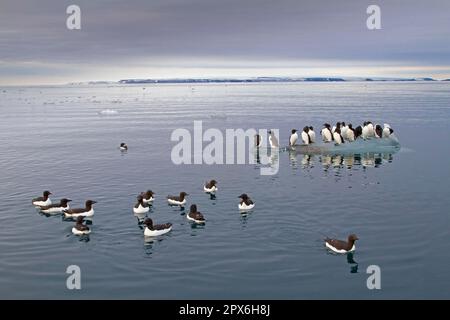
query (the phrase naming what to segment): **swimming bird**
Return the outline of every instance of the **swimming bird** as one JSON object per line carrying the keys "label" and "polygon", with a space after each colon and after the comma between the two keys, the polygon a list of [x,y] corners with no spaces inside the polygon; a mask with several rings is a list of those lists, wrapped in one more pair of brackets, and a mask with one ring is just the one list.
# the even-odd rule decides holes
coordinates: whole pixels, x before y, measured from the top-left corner
{"label": "swimming bird", "polygon": [[72,201],[72,200],[64,198],[62,199],[61,199],[59,203],[46,206],[40,206],[40,210],[41,212],[49,214],[50,213],[60,213],[64,210],[70,209],[69,208],[69,204],[67,203]]}
{"label": "swimming bird", "polygon": [[127,144],[126,144],[122,142],[120,145],[120,147],[119,147],[121,151],[125,151],[129,149],[128,148]]}
{"label": "swimming bird", "polygon": [[186,198],[185,198],[188,194],[185,192],[180,192],[180,195],[178,196],[173,196],[171,195],[167,196],[168,203],[171,205],[176,205],[183,206],[185,203],[186,205]]}
{"label": "swimming bird", "polygon": [[352,126],[352,124],[348,124],[347,134],[346,135],[346,139],[351,142],[355,140],[355,131]]}
{"label": "swimming bird", "polygon": [[308,134],[310,138],[310,143],[315,143],[315,141],[316,135],[312,126],[310,126],[309,129]]}
{"label": "swimming bird", "polygon": [[383,130],[384,129],[380,126],[382,125],[376,124],[375,127],[375,137],[378,138],[382,138]]}
{"label": "swimming bird", "polygon": [[39,197],[32,199],[32,203],[33,205],[38,207],[43,206],[48,206],[52,204],[52,202],[50,198],[49,197],[52,193],[49,191],[44,191],[42,197]]}
{"label": "swimming bird", "polygon": [[256,147],[260,147],[261,145],[261,136],[258,134],[256,134],[254,138],[254,143]]}
{"label": "swimming bird", "polygon": [[278,140],[273,131],[270,130],[268,131],[269,135],[269,143],[271,148],[279,148],[279,145]]}
{"label": "swimming bird", "polygon": [[84,216],[78,216],[76,220],[76,224],[75,225],[72,229],[72,233],[76,235],[85,235],[90,233],[91,231],[89,227],[84,224],[83,223]]}
{"label": "swimming bird", "polygon": [[294,146],[296,143],[298,139],[297,129],[293,129],[292,128],[290,137],[289,142],[289,146]]}
{"label": "swimming bird", "polygon": [[307,126],[306,125],[303,129],[303,130],[301,134],[303,144],[307,145],[310,144],[310,137],[308,133],[309,131],[309,127]]}
{"label": "swimming bird", "polygon": [[63,214],[64,213],[66,217],[71,217],[73,218],[81,216],[84,217],[90,217],[94,215],[93,203],[94,204],[98,202],[91,200],[87,200],[85,204],[85,208],[81,208],[69,209],[63,210]]}
{"label": "swimming bird", "polygon": [[324,127],[321,131],[321,133],[323,141],[327,143],[332,141],[333,140],[333,136],[330,128],[330,124],[326,123],[323,125]]}
{"label": "swimming bird", "polygon": [[143,202],[145,203],[149,203],[153,201],[154,199],[154,192],[152,190],[148,190],[144,193],[141,193],[141,194],[143,198]]}
{"label": "swimming bird", "polygon": [[341,134],[341,130],[340,128],[336,128],[336,129],[333,134],[333,136],[335,143],[336,144],[338,145],[344,143],[344,140]]}
{"label": "swimming bird", "polygon": [[217,185],[217,181],[213,179],[214,180],[207,181],[204,186],[204,192],[211,193],[212,193],[218,190]]}
{"label": "swimming bird", "polygon": [[149,210],[149,205],[146,203],[144,203],[144,199],[142,195],[138,195],[140,196],[137,196],[137,202],[134,206],[133,208],[133,212],[136,214],[140,214],[147,213]]}
{"label": "swimming bird", "polygon": [[382,136],[383,138],[387,138],[390,137],[390,136],[394,131],[390,126],[389,124],[384,124],[383,133],[382,131]]}
{"label": "swimming bird", "polygon": [[240,210],[248,210],[253,209],[255,205],[252,200],[248,197],[248,195],[244,193],[245,194],[241,194],[238,198],[242,199],[241,200],[238,207],[239,207]]}
{"label": "swimming bird", "polygon": [[194,204],[192,204],[190,208],[190,212],[187,215],[187,219],[192,221],[196,223],[202,224],[206,221],[204,217],[201,213],[197,211],[197,206]]}
{"label": "swimming bird", "polygon": [[147,236],[158,236],[166,233],[171,231],[172,227],[171,223],[160,224],[154,225],[152,219],[148,218],[143,222],[146,226],[144,230],[144,235]]}
{"label": "swimming bird", "polygon": [[345,253],[356,250],[355,249],[355,241],[360,239],[354,234],[352,234],[348,236],[348,241],[344,241],[335,239],[326,238],[325,241],[325,246],[331,250],[337,253]]}

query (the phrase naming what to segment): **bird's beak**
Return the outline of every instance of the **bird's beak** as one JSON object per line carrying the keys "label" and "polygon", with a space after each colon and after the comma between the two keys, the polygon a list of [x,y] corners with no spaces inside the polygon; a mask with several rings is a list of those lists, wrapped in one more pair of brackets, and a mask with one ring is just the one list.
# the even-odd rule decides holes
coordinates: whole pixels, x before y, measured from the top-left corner
{"label": "bird's beak", "polygon": [[71,199],[67,199],[67,202],[71,202],[72,200]]}
{"label": "bird's beak", "polygon": [[92,201],[92,205],[93,204],[97,203],[97,201]]}

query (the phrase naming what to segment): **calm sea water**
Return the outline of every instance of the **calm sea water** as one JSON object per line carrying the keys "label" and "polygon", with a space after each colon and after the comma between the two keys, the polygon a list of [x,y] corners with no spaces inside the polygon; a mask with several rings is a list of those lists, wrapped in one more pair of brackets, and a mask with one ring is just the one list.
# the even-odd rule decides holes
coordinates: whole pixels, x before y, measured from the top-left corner
{"label": "calm sea water", "polygon": [[[112,86],[18,87],[0,88],[0,172],[0,298],[123,298],[127,299],[162,298],[216,299],[221,298],[289,299],[306,298],[450,298],[449,252],[450,128],[450,83],[303,83],[299,84],[244,84]],[[322,123],[343,120],[357,124],[367,119],[392,125],[403,147],[395,154],[365,154],[342,157],[305,157],[284,152],[279,155],[279,174],[262,177],[257,165],[173,165],[169,155],[175,143],[170,141],[171,132],[178,127],[192,130],[194,120],[203,120],[203,128],[280,128],[282,142],[287,140],[290,129],[310,124],[318,129]],[[81,239],[71,234],[72,222],[63,220],[61,216],[47,217],[38,213],[29,201],[47,189],[53,192],[53,202],[67,196],[74,200],[72,206],[82,206],[87,198],[98,201],[89,239]],[[136,195],[148,188],[156,192],[156,200],[149,215],[156,222],[173,222],[173,232],[152,242],[145,239],[132,210]],[[165,195],[181,191],[190,192],[188,204],[195,203],[208,220],[204,227],[193,227],[180,209],[167,206]],[[329,254],[324,248],[322,238],[326,236],[345,238],[351,232],[360,237],[354,256]],[[66,269],[70,264],[81,267],[81,290],[68,290]],[[366,268],[377,264],[381,269],[381,290],[368,290]],[[246,216],[237,211],[238,195],[247,192],[257,204],[255,210]],[[214,200],[202,192],[202,183],[211,177],[219,181],[219,192]],[[122,140],[128,143],[130,150],[122,154],[117,147]],[[97,114],[104,109],[115,109],[119,114],[107,116]]]}

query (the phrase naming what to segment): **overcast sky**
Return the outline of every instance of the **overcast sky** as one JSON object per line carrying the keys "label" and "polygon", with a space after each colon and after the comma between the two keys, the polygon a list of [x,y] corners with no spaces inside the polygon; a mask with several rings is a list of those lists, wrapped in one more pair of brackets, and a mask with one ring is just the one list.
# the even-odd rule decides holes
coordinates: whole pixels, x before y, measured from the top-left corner
{"label": "overcast sky", "polygon": [[[349,76],[422,77],[450,78],[450,0],[389,0],[385,1],[347,0],[168,0],[0,0],[0,84],[19,84],[62,83],[95,80],[117,80],[127,78],[205,77],[214,76]],[[366,9],[371,3],[381,6],[382,30],[368,30],[366,26]],[[75,3],[81,7],[81,30],[67,30],[66,25],[66,7]]]}

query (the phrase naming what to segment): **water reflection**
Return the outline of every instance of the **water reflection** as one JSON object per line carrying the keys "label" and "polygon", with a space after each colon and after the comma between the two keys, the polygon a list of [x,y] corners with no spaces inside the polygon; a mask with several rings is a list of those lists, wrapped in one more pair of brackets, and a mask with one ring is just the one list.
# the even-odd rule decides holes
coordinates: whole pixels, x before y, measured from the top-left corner
{"label": "water reflection", "polygon": [[348,253],[347,254],[347,261],[349,265],[350,263],[350,273],[357,273],[358,271],[358,264],[354,259],[354,252],[350,252]]}
{"label": "water reflection", "polygon": [[346,154],[322,154],[318,155],[302,154],[297,153],[294,151],[289,151],[289,158],[291,167],[296,168],[298,163],[298,159],[300,159],[302,169],[307,170],[315,167],[315,163],[320,164],[326,173],[330,168],[337,169],[343,168],[350,169],[360,167],[366,168],[370,167],[377,168],[386,163],[391,163],[393,160],[393,153],[372,153]]}

